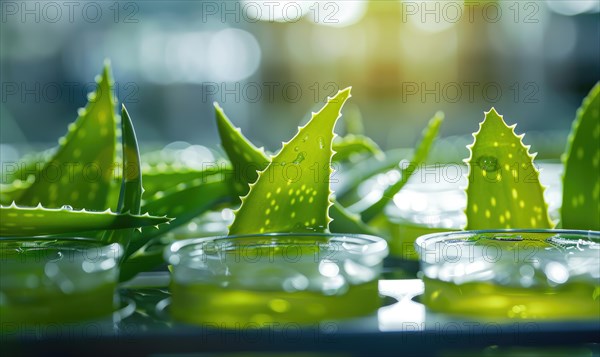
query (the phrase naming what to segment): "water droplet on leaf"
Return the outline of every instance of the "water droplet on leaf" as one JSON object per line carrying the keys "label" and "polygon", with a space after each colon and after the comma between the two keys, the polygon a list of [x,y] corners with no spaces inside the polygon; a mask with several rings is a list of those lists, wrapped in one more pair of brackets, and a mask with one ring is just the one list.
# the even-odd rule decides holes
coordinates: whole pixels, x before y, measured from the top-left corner
{"label": "water droplet on leaf", "polygon": [[304,152],[299,153],[296,158],[293,162],[295,164],[300,164],[306,157],[306,155],[307,153],[303,151]]}
{"label": "water droplet on leaf", "polygon": [[73,207],[69,205],[64,205],[60,208],[64,210],[69,210],[69,211],[73,210]]}
{"label": "water droplet on leaf", "polygon": [[498,170],[500,166],[499,165],[497,158],[492,156],[481,156],[477,161],[480,167],[484,170],[488,172],[493,172]]}

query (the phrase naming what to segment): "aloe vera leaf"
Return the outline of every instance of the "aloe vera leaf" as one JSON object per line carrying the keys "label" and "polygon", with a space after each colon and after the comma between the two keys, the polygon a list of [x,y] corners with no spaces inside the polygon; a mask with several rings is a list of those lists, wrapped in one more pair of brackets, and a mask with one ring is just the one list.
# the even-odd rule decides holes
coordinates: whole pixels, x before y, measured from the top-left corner
{"label": "aloe vera leaf", "polygon": [[243,135],[240,128],[235,127],[226,115],[221,107],[215,101],[214,105],[215,109],[217,126],[222,146],[230,160],[237,177],[239,178],[238,188],[241,196],[246,195],[249,189],[248,183],[256,182],[258,176],[258,172],[264,170],[268,165],[270,161],[263,148],[257,148]]}
{"label": "aloe vera leaf", "polygon": [[[162,256],[165,247],[177,240],[183,239],[225,235],[227,232],[222,216],[223,212],[220,210],[221,204],[217,204],[209,209],[213,212],[205,212],[191,220],[165,234],[162,234],[152,238],[145,244],[130,255],[123,263],[120,268],[120,278],[122,282],[141,272],[156,268],[164,263]],[[231,203],[224,203],[225,207]]]}
{"label": "aloe vera leaf", "polygon": [[156,249],[149,252],[144,251],[145,246],[136,251],[135,254],[129,256],[121,265],[119,279],[121,282],[126,281],[134,277],[139,273],[152,270],[164,263],[163,254],[164,247],[168,245],[168,243],[162,244],[162,249]]}
{"label": "aloe vera leaf", "polygon": [[9,163],[3,163],[2,168],[2,182],[7,183],[12,183],[17,180],[25,182],[31,177],[31,180],[42,170],[43,166],[57,151],[58,147],[54,147],[43,151],[27,154],[20,158],[17,162]]}
{"label": "aloe vera leaf", "polygon": [[533,163],[535,154],[529,154],[529,146],[525,146],[522,141],[524,134],[516,135],[514,129],[516,125],[508,126],[493,107],[489,112],[485,112],[485,120],[480,124],[479,131],[473,134],[474,142],[468,146],[471,155],[466,161],[468,167],[467,206],[466,210],[467,220],[467,229],[526,228],[553,228],[553,224],[548,215],[548,207],[544,199],[544,189],[539,180],[539,173]]}
{"label": "aloe vera leaf", "polygon": [[145,215],[133,215],[129,213],[115,213],[108,210],[101,212],[82,210],[73,210],[69,208],[46,208],[39,205],[35,207],[21,207],[13,204],[9,206],[0,206],[0,236],[27,236],[31,237],[35,236],[87,231],[133,228],[145,226],[154,226],[168,222],[170,218]]}
{"label": "aloe vera leaf", "polygon": [[341,233],[359,233],[364,234],[377,235],[378,233],[375,229],[364,223],[361,219],[360,215],[350,212],[338,202],[334,201],[333,205],[330,207],[329,214],[332,220],[329,226],[330,232]]}
{"label": "aloe vera leaf", "polygon": [[118,207],[118,212],[130,212],[134,214],[139,214],[141,206],[143,188],[142,185],[142,178],[139,148],[138,143],[132,121],[124,104],[122,110],[122,117],[121,121],[122,137],[123,167],[122,181]]}
{"label": "aloe vera leaf", "polygon": [[364,127],[362,114],[358,106],[350,103],[345,107],[343,120],[345,125],[345,133],[348,134],[360,135],[364,134]]}
{"label": "aloe vera leaf", "polygon": [[343,105],[350,96],[350,88],[338,92],[333,98],[328,98],[327,104],[317,113],[313,113],[311,119],[304,127],[300,127],[298,133],[288,143],[284,143],[278,154],[274,157],[265,170],[260,172],[256,182],[252,184],[248,195],[242,197],[242,203],[229,230],[229,234],[281,232],[327,231],[331,219],[328,214],[329,208],[332,204],[329,183],[331,167],[333,131]]}
{"label": "aloe vera leaf", "polygon": [[10,205],[13,201],[17,201],[20,196],[30,187],[34,180],[26,181],[22,181],[18,179],[8,184],[0,184],[0,204],[5,205]]}
{"label": "aloe vera leaf", "polygon": [[205,179],[200,179],[187,183],[182,183],[176,187],[168,191],[158,193],[144,200],[142,206],[143,211],[153,212],[153,214],[164,215],[174,218],[168,226],[160,226],[155,229],[148,228],[139,233],[135,234],[125,255],[130,255],[139,249],[151,239],[183,224],[221,203],[233,201],[236,197],[236,193],[233,187],[233,178],[228,175],[221,177],[209,177],[210,182]]}
{"label": "aloe vera leaf", "polygon": [[109,207],[107,199],[113,175],[116,141],[116,128],[115,103],[112,90],[113,84],[108,63],[104,67],[102,75],[96,79],[98,84],[96,90],[88,95],[88,104],[84,109],[80,109],[78,119],[70,125],[67,134],[59,140],[59,146],[52,158],[46,162],[43,169],[35,176],[35,182],[22,194],[17,203],[26,206],[34,206],[40,203],[46,207],[60,207],[65,205],[99,211]]}
{"label": "aloe vera leaf", "polygon": [[411,156],[413,150],[403,149],[396,149],[385,152],[383,158],[375,157],[371,157],[365,160],[358,162],[347,169],[340,173],[340,179],[335,191],[336,197],[343,205],[352,203],[347,201],[349,194],[357,189],[359,185],[367,179],[375,175],[386,172],[392,169],[399,167],[399,163]]}
{"label": "aloe vera leaf", "polygon": [[438,111],[429,122],[427,126],[423,131],[421,140],[416,149],[411,161],[406,165],[402,165],[401,170],[401,178],[395,183],[386,189],[380,199],[361,213],[362,221],[368,222],[383,211],[386,206],[406,183],[418,167],[424,163],[437,136],[441,125],[444,119],[444,114]]}
{"label": "aloe vera leaf", "polygon": [[569,137],[564,159],[565,170],[563,180],[563,195],[561,215],[563,228],[589,230],[600,230],[600,112],[600,82],[594,86],[578,110]]}
{"label": "aloe vera leaf", "polygon": [[159,192],[168,190],[176,186],[181,183],[188,183],[199,178],[204,178],[208,179],[209,176],[218,175],[229,175],[233,176],[233,170],[231,165],[224,160],[220,160],[215,163],[207,163],[206,167],[202,169],[186,168],[173,168],[167,166],[159,170],[149,170],[142,168],[142,173],[144,180],[144,195],[148,197],[152,196]]}
{"label": "aloe vera leaf", "polygon": [[335,153],[333,157],[333,161],[339,161],[337,162],[348,160],[352,155],[364,153],[370,154],[379,158],[382,159],[384,154],[376,143],[368,137],[361,135],[348,134],[345,137],[334,140],[333,145],[333,150]]}
{"label": "aloe vera leaf", "polygon": [[[122,180],[117,208],[117,212],[127,212],[133,214],[140,214],[142,195],[143,190],[139,148],[138,143],[132,121],[125,106],[123,104],[121,117],[122,163]],[[120,230],[118,231],[107,231],[104,235],[103,240],[111,242],[118,242],[127,247],[133,232],[128,230]]]}
{"label": "aloe vera leaf", "polygon": [[[231,143],[226,150],[227,154],[231,156],[230,159],[238,163],[234,168],[234,176],[237,178],[247,178],[249,175],[239,173],[235,172],[235,168],[253,168],[258,167],[259,172],[265,170],[270,161],[263,150],[256,148],[230,121],[224,114],[216,120],[226,121],[220,126],[224,129],[220,137],[231,137],[227,140]],[[341,205],[334,201],[334,205],[330,209],[329,214],[332,220],[330,224],[330,228],[333,232],[344,233],[352,233],[373,234],[375,231],[359,220],[361,218],[350,212]],[[247,193],[246,185],[254,182],[249,182],[243,182],[244,185],[236,185],[239,194]],[[245,150],[250,150],[254,149],[254,154],[244,155]],[[240,187],[244,187],[243,191],[239,191]],[[398,159],[393,165],[397,165]]]}
{"label": "aloe vera leaf", "polygon": [[230,163],[211,149],[197,145],[186,145],[183,143],[173,148],[169,146],[161,149],[141,154],[142,168],[142,173],[144,180],[144,195],[149,196],[153,195],[158,192],[163,191],[175,186],[180,183],[187,182],[216,173],[231,172],[232,170]]}

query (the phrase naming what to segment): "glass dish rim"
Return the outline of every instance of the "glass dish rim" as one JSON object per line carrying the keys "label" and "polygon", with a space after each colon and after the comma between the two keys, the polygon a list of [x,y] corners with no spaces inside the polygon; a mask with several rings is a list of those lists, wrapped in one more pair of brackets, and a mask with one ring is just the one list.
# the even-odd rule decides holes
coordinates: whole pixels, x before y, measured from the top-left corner
{"label": "glass dish rim", "polygon": [[[112,252],[112,259],[120,260],[126,252],[122,244],[115,242],[109,242],[87,237],[78,237],[74,236],[70,237],[52,237],[44,236],[22,237],[16,237],[8,236],[6,237],[0,237],[0,251],[3,251],[2,243],[9,242],[27,242],[50,241],[82,243],[91,243],[89,247],[82,247],[86,250],[99,249],[105,249],[109,247],[113,247]],[[67,244],[64,248],[70,248]]]}
{"label": "glass dish rim", "polygon": [[371,249],[361,254],[365,256],[370,256],[379,254],[383,255],[382,260],[389,252],[388,242],[383,238],[378,236],[365,234],[325,233],[307,233],[303,232],[299,233],[278,233],[272,232],[270,233],[262,233],[231,235],[224,235],[196,238],[191,238],[174,242],[168,245],[163,252],[163,257],[166,262],[172,264],[169,258],[180,253],[183,249],[192,245],[223,240],[230,240],[261,237],[272,237],[276,238],[285,237],[325,237],[350,238],[359,239],[364,242],[363,246],[367,246]]}
{"label": "glass dish rim", "polygon": [[416,239],[414,245],[417,252],[424,249],[426,250],[429,244],[435,243],[449,238],[451,239],[458,235],[467,235],[493,233],[521,233],[525,234],[530,233],[545,233],[568,234],[583,235],[600,239],[600,231],[588,230],[564,229],[524,229],[494,229],[472,230],[447,231],[427,234],[421,236]]}

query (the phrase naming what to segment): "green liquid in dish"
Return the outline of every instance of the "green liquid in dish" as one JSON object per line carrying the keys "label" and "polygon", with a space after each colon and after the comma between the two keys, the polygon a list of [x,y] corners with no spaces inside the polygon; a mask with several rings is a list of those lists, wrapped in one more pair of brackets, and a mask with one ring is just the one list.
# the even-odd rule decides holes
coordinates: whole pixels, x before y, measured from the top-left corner
{"label": "green liquid in dish", "polygon": [[282,234],[246,236],[199,240],[167,255],[167,259],[174,265],[171,286],[172,297],[170,312],[176,320],[187,323],[225,328],[261,328],[273,323],[315,324],[324,321],[360,317],[376,311],[382,304],[378,292],[378,278],[387,249],[384,239],[365,240],[364,236]]}
{"label": "green liquid in dish", "polygon": [[485,319],[489,318],[566,320],[571,319],[597,319],[600,314],[600,236],[596,233],[565,233],[546,231],[537,233],[520,232],[492,233],[463,232],[425,237],[417,242],[421,259],[421,268],[424,274],[425,292],[420,300],[431,310]]}
{"label": "green liquid in dish", "polygon": [[27,325],[42,325],[68,323],[92,320],[112,315],[116,304],[115,291],[118,275],[118,260],[122,249],[117,244],[107,245],[92,241],[79,239],[42,240],[33,238],[26,240],[0,239],[0,315],[5,329],[18,329]]}
{"label": "green liquid in dish", "polygon": [[520,319],[570,319],[577,320],[586,319],[597,320],[600,315],[600,286],[576,282],[552,288],[528,288],[501,286],[495,284],[474,282],[458,285],[438,280],[425,278],[425,292],[422,301],[427,307],[433,310],[448,313],[470,315],[474,317],[489,317],[497,322],[497,318]]}
{"label": "green liquid in dish", "polygon": [[378,287],[377,280],[367,283],[349,287],[342,295],[325,295],[319,292],[303,291],[296,292],[245,290],[230,288],[223,288],[208,284],[204,285],[197,284],[187,285],[173,284],[171,289],[172,293],[171,314],[176,320],[187,323],[225,328],[255,328],[268,327],[270,323],[284,324],[288,323],[299,324],[312,324],[327,320],[334,320],[364,316],[376,311],[381,305],[381,300],[378,294]]}

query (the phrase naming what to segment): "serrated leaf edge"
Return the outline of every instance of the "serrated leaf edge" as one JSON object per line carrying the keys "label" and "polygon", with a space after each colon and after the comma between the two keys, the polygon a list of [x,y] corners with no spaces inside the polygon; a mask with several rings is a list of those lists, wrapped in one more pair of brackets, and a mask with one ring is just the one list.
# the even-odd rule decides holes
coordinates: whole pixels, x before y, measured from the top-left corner
{"label": "serrated leaf edge", "polygon": [[[325,109],[330,102],[341,93],[347,90],[350,91],[346,101],[352,97],[351,91],[352,85],[342,90],[340,90],[332,97],[328,96],[326,104],[317,112],[311,112],[311,118],[304,126],[298,126],[298,129],[296,133],[291,139],[286,142],[282,142],[282,146],[279,152],[298,136],[301,130],[305,128],[314,118],[318,114]],[[252,183],[248,183],[249,189],[246,195],[240,197],[241,204],[237,209],[233,210],[234,218],[244,204],[246,199],[250,194],[262,175],[266,172],[272,163],[272,159],[275,155],[270,155],[267,159],[269,164],[262,170],[257,170],[257,179]],[[328,204],[326,218],[327,227],[325,228],[325,232],[329,232],[329,225],[333,220],[330,216],[329,211],[334,204],[332,199],[333,193],[331,189],[331,185],[328,185]],[[330,150],[331,154],[328,161],[331,162],[332,158],[335,154],[333,148],[333,141],[338,136],[332,128],[332,139],[330,145]],[[342,115],[341,112],[343,105],[341,105],[337,118],[334,121],[334,126]],[[331,177],[333,170],[330,164],[329,171],[329,177]],[[228,232],[230,230],[235,221],[228,226]],[[263,154],[266,156],[263,149]],[[241,129],[239,129],[241,135]],[[251,143],[248,139],[247,141]]]}
{"label": "serrated leaf edge", "polygon": [[[534,163],[534,160],[538,153],[530,153],[529,150],[532,145],[525,145],[523,142],[523,138],[525,137],[525,133],[521,134],[516,134],[515,129],[517,124],[508,125],[504,119],[495,109],[495,107],[491,107],[490,111],[484,112],[484,120],[479,123],[478,131],[471,134],[474,140],[473,143],[466,146],[469,152],[469,157],[463,160],[467,165],[467,172],[465,177],[467,183],[464,187],[464,191],[467,196],[467,203],[469,202],[468,198],[469,178],[471,174],[471,165],[469,164],[473,158],[473,153],[472,149],[486,119],[488,114],[492,114],[492,112],[499,117],[504,125],[511,130],[512,134],[519,139],[519,143],[526,149],[526,154],[531,160],[535,176],[542,190],[543,203],[545,208],[547,222],[554,228],[557,224],[550,218],[548,210],[549,206],[544,197],[547,187],[540,182],[539,177],[539,171]],[[463,211],[466,217],[468,217],[467,212],[469,207],[467,205]],[[463,229],[469,226],[468,219],[466,225]],[[513,228],[520,228],[518,227],[510,227]]]}

